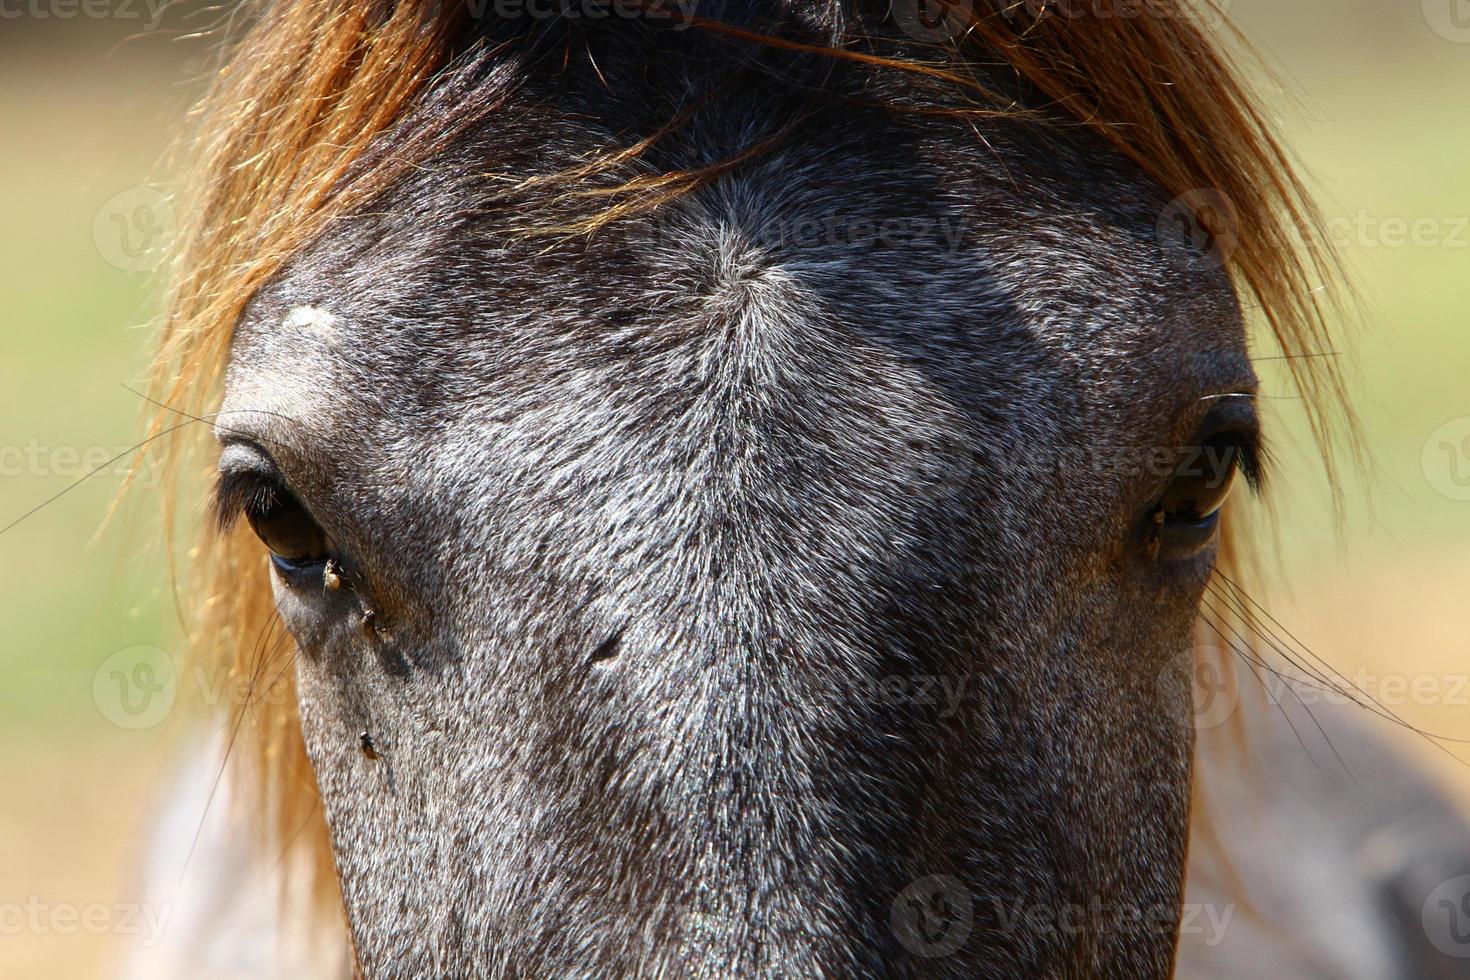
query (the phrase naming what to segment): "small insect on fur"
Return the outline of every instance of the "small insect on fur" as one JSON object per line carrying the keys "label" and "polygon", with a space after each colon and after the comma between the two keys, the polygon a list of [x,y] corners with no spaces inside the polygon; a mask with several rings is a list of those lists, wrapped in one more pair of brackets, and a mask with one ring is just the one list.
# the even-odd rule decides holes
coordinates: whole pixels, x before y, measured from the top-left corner
{"label": "small insect on fur", "polygon": [[371,735],[367,730],[363,730],[359,735],[358,739],[360,748],[364,756],[371,760],[379,760],[380,754]]}
{"label": "small insect on fur", "polygon": [[1166,516],[1165,510],[1161,506],[1151,516],[1148,532],[1147,549],[1148,558],[1152,561],[1158,559]]}

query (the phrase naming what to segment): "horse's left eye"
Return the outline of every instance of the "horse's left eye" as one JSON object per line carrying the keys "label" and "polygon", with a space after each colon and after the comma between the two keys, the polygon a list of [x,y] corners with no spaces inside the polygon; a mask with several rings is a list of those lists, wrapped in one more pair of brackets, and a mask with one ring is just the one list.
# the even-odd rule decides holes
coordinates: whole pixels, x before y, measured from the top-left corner
{"label": "horse's left eye", "polygon": [[328,559],[330,547],[326,535],[296,498],[282,487],[261,488],[245,505],[245,516],[255,533],[270,550],[277,565],[285,571],[294,571],[306,566],[323,563]]}
{"label": "horse's left eye", "polygon": [[1228,498],[1232,489],[1241,453],[1239,442],[1227,435],[1208,439],[1177,472],[1159,503],[1167,520],[1194,522],[1206,520],[1217,514]]}
{"label": "horse's left eye", "polygon": [[1248,477],[1255,478],[1254,443],[1251,438],[1237,433],[1219,433],[1204,440],[1189,452],[1158,500],[1151,515],[1149,549],[1151,555],[1164,560],[1185,559],[1201,553],[1214,540],[1222,509],[1230,495],[1238,472],[1244,469]]}

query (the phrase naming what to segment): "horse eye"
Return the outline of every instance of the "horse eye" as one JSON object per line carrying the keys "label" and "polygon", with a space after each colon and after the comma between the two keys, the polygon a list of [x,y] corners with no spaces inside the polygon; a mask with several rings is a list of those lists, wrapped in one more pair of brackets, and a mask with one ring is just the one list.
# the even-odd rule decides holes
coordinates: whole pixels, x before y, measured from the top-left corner
{"label": "horse eye", "polygon": [[1230,436],[1217,436],[1205,441],[1177,471],[1159,503],[1167,518],[1195,522],[1207,519],[1219,511],[1229,497],[1240,460],[1241,450],[1238,440]]}
{"label": "horse eye", "polygon": [[281,487],[260,490],[245,506],[245,515],[253,530],[278,561],[289,566],[301,566],[327,561],[330,548],[325,534],[295,497]]}
{"label": "horse eye", "polygon": [[1156,504],[1152,517],[1150,553],[1154,558],[1175,559],[1190,557],[1204,550],[1212,541],[1219,522],[1220,512],[1230,495],[1237,473],[1244,466],[1250,468],[1250,445],[1238,435],[1224,433],[1210,437],[1189,452]]}

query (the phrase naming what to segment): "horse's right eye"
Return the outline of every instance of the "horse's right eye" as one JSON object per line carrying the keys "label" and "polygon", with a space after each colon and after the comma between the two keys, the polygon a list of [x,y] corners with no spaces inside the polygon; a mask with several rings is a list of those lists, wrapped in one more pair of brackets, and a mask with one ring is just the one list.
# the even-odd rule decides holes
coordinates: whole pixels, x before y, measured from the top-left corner
{"label": "horse's right eye", "polygon": [[285,571],[300,571],[303,567],[325,563],[329,557],[330,545],[325,534],[298,500],[282,487],[262,487],[245,503],[244,512],[250,526],[271,552],[276,564]]}

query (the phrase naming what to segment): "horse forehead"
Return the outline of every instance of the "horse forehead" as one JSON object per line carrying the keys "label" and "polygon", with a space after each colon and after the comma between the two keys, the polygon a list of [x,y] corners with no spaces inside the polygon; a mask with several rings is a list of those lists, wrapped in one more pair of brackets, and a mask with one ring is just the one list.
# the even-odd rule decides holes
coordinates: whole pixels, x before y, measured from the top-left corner
{"label": "horse forehead", "polygon": [[[407,239],[391,261],[344,263],[338,258],[300,264],[253,324],[251,346],[293,357],[334,358],[368,368],[437,348],[472,354],[537,335],[596,348],[630,324],[643,339],[657,320],[668,337],[721,329],[751,345],[782,340],[784,329],[801,320],[845,325],[868,337],[898,334],[933,350],[984,343],[987,334],[1014,328],[1086,358],[1088,329],[1107,323],[1112,343],[1096,349],[1103,356],[1129,343],[1155,340],[1172,325],[1160,300],[1168,275],[1149,240],[1096,216],[980,203],[886,204],[860,194],[798,203],[734,191],[670,205],[668,211],[598,233],[611,243],[538,254],[534,238],[518,251],[479,244],[496,229],[466,231],[447,262],[442,241],[427,245]],[[1207,299],[1209,291],[1181,289],[1178,298]],[[344,235],[340,249],[355,249],[354,238]],[[475,359],[466,355],[455,363],[473,369]]]}
{"label": "horse forehead", "polygon": [[[542,392],[560,391],[561,408],[584,413],[596,373],[620,372],[625,396],[642,383],[650,396],[667,395],[659,371],[779,382],[781,361],[852,380],[866,366],[925,363],[984,389],[998,408],[1012,391],[1045,395],[1035,363],[1015,358],[1020,349],[1049,357],[1051,371],[1098,378],[1137,375],[1139,352],[1181,347],[1239,346],[1232,298],[1222,275],[1189,277],[1169,267],[1156,240],[1153,192],[1110,169],[1095,177],[1022,148],[1000,162],[947,131],[905,171],[911,148],[890,156],[881,139],[857,136],[846,168],[818,165],[830,150],[819,147],[783,152],[649,212],[618,220],[575,249],[553,238],[507,243],[506,223],[535,223],[534,206],[482,208],[476,184],[442,177],[474,168],[452,156],[397,191],[388,209],[350,223],[299,259],[263,301],[236,346],[238,360],[271,365],[269,385],[310,400],[335,391],[337,416],[382,424],[381,381],[413,397],[392,415],[408,426],[416,411],[488,402],[525,409],[527,384]],[[433,229],[433,216],[477,211],[487,214],[479,223]],[[939,164],[954,169],[942,191],[933,184]]]}

